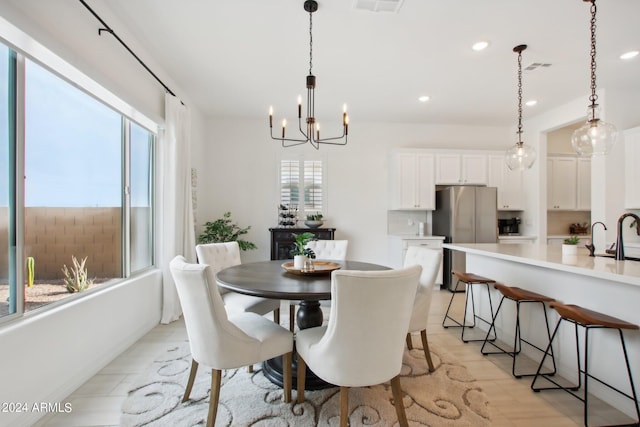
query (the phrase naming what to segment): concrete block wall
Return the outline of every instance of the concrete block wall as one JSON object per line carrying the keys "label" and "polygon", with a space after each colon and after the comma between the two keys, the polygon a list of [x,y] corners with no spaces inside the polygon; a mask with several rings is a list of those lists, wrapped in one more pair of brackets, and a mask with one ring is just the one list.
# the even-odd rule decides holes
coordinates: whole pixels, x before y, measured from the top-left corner
{"label": "concrete block wall", "polygon": [[[47,279],[58,279],[63,277],[61,269],[66,264],[69,269],[72,265],[72,254],[80,260],[86,256],[88,272],[91,278],[112,278],[121,276],[121,209],[116,207],[95,208],[87,207],[26,207],[25,212],[25,255],[34,257],[35,263],[36,280]],[[6,279],[8,275],[7,258],[7,249],[8,221],[6,208],[1,208],[0,213],[0,279]]]}

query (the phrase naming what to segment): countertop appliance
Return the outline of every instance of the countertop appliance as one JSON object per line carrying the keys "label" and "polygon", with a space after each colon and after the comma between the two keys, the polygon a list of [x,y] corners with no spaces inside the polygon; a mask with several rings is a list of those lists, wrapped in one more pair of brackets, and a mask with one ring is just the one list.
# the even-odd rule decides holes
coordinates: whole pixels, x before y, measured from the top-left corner
{"label": "countertop appliance", "polygon": [[507,219],[498,219],[498,231],[499,235],[519,235],[519,225],[521,221],[519,217],[515,217]]}
{"label": "countertop appliance", "polygon": [[[433,234],[445,236],[444,243],[497,243],[497,188],[480,186],[450,186],[436,191],[436,209],[433,213]],[[443,249],[443,286],[453,292],[456,280],[452,275],[451,270],[466,271],[466,260],[465,253]]]}

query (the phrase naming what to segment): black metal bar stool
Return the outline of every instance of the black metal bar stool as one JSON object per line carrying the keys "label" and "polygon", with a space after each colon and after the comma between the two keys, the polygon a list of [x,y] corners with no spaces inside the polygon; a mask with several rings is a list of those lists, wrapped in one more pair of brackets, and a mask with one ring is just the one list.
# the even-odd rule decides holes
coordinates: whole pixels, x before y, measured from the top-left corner
{"label": "black metal bar stool", "polygon": [[[452,270],[452,274],[456,276],[457,280],[446,312],[442,324],[443,328],[456,327],[462,327],[461,338],[464,343],[475,341],[484,341],[484,339],[465,339],[465,328],[474,328],[476,325],[476,319],[481,320],[490,326],[490,322],[477,315],[476,314],[474,296],[472,290],[472,286],[477,285],[486,285],[491,315],[493,317],[494,314],[490,292],[490,284],[495,283],[495,280],[487,278],[471,273],[465,273]],[[461,322],[451,317],[449,312],[455,297],[458,292],[458,287],[461,282],[466,285],[464,313]],[[473,323],[467,324],[466,319],[469,297],[469,293],[471,296],[471,303],[473,315]],[[448,318],[454,324],[446,324]],[[495,340],[495,336],[492,340]]]}
{"label": "black metal bar stool", "polygon": [[[502,297],[493,319],[485,340],[482,346],[481,351],[483,355],[496,354],[507,354],[513,358],[512,369],[512,374],[517,378],[537,375],[534,373],[516,373],[516,360],[522,349],[522,342],[542,352],[546,351],[522,337],[520,325],[520,305],[523,303],[536,303],[541,304],[545,320],[548,339],[551,340],[549,324],[545,304],[555,299],[517,287],[512,287],[499,283],[494,283],[494,288],[502,293]],[[516,302],[516,319],[514,341],[512,350],[507,350],[501,347],[496,343],[488,339],[493,328],[494,336],[496,335],[495,323],[505,298]],[[553,366],[553,370],[545,375],[554,375],[556,371],[555,359],[553,355],[553,349],[549,345]],[[499,351],[485,351],[486,344],[492,345]]]}
{"label": "black metal bar stool", "polygon": [[[639,326],[601,313],[586,309],[576,305],[567,305],[557,302],[553,302],[549,305],[556,310],[560,316],[544,356],[530,387],[535,391],[561,389],[572,395],[584,403],[584,425],[588,427],[588,380],[593,379],[614,391],[632,400],[635,406],[637,421],[631,424],[624,425],[640,425],[640,409],[638,403],[638,397],[634,385],[626,348],[624,337],[622,330],[638,330]],[[631,391],[631,395],[618,389],[590,374],[588,368],[589,344],[589,332],[593,329],[614,329],[618,330],[627,370]],[[565,387],[540,372],[542,364],[548,353],[553,340],[556,336],[560,325],[564,320],[574,324],[578,367],[578,384],[572,387]],[[584,369],[581,368],[581,363],[578,333],[578,326],[585,328],[584,351]],[[556,386],[554,387],[537,387],[536,383],[540,376]],[[582,387],[582,374],[584,374],[584,397],[574,393]]]}

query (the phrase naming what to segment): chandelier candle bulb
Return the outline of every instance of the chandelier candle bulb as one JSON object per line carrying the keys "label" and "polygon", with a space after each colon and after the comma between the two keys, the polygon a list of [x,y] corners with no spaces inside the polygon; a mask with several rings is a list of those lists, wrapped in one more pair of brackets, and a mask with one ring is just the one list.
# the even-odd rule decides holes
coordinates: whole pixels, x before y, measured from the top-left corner
{"label": "chandelier candle bulb", "polygon": [[271,129],[274,126],[272,125],[273,119],[273,108],[272,105],[269,109],[269,125]]}
{"label": "chandelier candle bulb", "polygon": [[302,115],[302,98],[300,94],[298,97],[298,118],[300,119]]}
{"label": "chandelier candle bulb", "polygon": [[320,140],[320,128],[319,123],[317,123],[315,124],[316,128],[317,140]]}
{"label": "chandelier candle bulb", "polygon": [[286,120],[287,119],[283,119],[282,124],[282,138],[286,137],[285,136]]}

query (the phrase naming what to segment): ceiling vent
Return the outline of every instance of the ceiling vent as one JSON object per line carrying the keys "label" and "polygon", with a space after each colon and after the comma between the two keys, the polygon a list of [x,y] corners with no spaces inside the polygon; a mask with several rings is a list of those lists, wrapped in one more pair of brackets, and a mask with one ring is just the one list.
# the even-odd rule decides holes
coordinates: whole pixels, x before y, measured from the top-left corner
{"label": "ceiling vent", "polygon": [[523,69],[526,71],[531,71],[535,70],[539,68],[547,68],[551,66],[553,64],[548,63],[534,62]]}
{"label": "ceiling vent", "polygon": [[364,10],[374,12],[390,12],[397,13],[400,9],[404,1],[405,0],[354,0],[354,8],[357,10]]}

